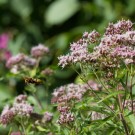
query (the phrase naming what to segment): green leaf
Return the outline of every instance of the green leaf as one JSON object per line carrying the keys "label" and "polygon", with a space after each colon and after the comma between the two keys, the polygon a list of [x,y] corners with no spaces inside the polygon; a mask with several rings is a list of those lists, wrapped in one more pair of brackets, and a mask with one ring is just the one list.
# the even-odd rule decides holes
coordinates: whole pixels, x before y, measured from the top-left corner
{"label": "green leaf", "polygon": [[107,100],[108,99],[119,94],[124,94],[124,91],[116,91],[118,92],[113,92],[107,96],[106,97],[102,97],[104,98],[97,103],[100,103]]}
{"label": "green leaf", "polygon": [[10,127],[10,129],[8,133],[8,135],[10,135],[12,131],[12,127]]}
{"label": "green leaf", "polygon": [[26,36],[23,34],[19,34],[16,38],[15,40],[10,41],[8,48],[12,53],[14,55],[18,54],[18,53],[20,49],[24,43],[25,39],[26,41]]}
{"label": "green leaf", "polygon": [[49,7],[46,12],[45,17],[45,22],[46,22],[51,25],[58,24],[62,23],[68,19],[73,15],[79,10],[79,2],[76,0],[58,0],[54,2],[49,6]]}
{"label": "green leaf", "polygon": [[132,114],[128,116],[129,119],[132,125],[132,128],[135,135],[135,118],[134,114]]}
{"label": "green leaf", "polygon": [[42,128],[44,127],[38,126],[37,125],[37,129],[42,132],[49,132],[49,130]]}
{"label": "green leaf", "polygon": [[30,92],[35,93],[36,91],[35,85],[33,84],[28,84],[28,86],[24,89]]}
{"label": "green leaf", "polygon": [[31,0],[11,0],[10,3],[11,1],[11,6],[12,10],[16,12],[18,14],[23,18],[29,17],[29,15],[30,15],[32,11]]}

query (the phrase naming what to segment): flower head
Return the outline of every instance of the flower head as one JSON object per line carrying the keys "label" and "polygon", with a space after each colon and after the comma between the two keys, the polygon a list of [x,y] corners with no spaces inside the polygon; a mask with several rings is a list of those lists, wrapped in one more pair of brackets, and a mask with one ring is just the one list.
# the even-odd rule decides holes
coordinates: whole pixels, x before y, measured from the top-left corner
{"label": "flower head", "polygon": [[13,110],[8,107],[10,106],[5,106],[1,114],[0,119],[0,123],[6,126],[8,124],[12,121],[15,115],[13,111],[11,111]]}
{"label": "flower head", "polygon": [[36,58],[39,57],[41,57],[45,55],[49,52],[49,48],[44,46],[45,45],[40,44],[39,45],[32,48],[31,51],[31,55]]}

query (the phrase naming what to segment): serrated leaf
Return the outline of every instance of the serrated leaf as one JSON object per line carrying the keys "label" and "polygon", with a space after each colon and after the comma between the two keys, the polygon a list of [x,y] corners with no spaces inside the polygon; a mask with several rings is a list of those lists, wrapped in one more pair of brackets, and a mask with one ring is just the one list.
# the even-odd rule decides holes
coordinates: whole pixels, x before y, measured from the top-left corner
{"label": "serrated leaf", "polygon": [[45,22],[46,22],[51,25],[58,24],[62,23],[68,19],[73,15],[79,10],[79,2],[76,0],[58,0],[54,2],[49,6],[49,7],[46,12],[45,17]]}

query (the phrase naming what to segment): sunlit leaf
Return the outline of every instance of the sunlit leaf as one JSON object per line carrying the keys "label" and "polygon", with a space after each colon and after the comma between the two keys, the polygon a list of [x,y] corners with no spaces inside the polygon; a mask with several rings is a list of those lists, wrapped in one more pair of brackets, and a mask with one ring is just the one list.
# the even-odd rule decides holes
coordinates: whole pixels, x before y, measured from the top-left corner
{"label": "sunlit leaf", "polygon": [[58,24],[59,24],[65,21],[71,17],[73,15],[79,10],[79,2],[76,0],[58,0],[54,2],[48,7],[48,8],[45,15],[45,22],[46,22],[51,25]]}

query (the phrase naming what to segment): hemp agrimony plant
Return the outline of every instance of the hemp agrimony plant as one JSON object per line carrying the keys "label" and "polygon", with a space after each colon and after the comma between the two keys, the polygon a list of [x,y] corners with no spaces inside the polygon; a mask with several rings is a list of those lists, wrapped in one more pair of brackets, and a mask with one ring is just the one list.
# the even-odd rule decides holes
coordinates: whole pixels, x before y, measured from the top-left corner
{"label": "hemp agrimony plant", "polygon": [[[38,79],[33,79],[36,78],[47,76],[46,78],[54,72],[48,68],[42,71],[40,69],[39,64],[43,57],[43,55],[49,54],[49,49],[42,45],[40,45],[31,49],[31,57],[21,54],[12,57],[7,61],[6,66],[10,69],[12,73],[19,74],[26,79],[27,90],[31,93],[28,95],[26,93],[17,96],[11,106],[5,106],[0,117],[0,123],[3,125],[17,124],[19,132],[26,135],[40,134],[41,135],[47,134],[48,135],[104,135],[102,134],[111,135],[135,135],[135,62],[135,31],[133,27],[133,23],[129,20],[121,20],[114,24],[110,22],[107,27],[103,36],[95,30],[89,33],[84,31],[82,38],[70,45],[70,52],[66,55],[58,57],[59,61],[58,65],[63,68],[68,67],[72,67],[78,74],[82,82],[81,84],[73,83],[62,86],[54,89],[51,100],[52,106],[51,105],[52,111],[48,112],[41,103],[35,93],[36,86],[43,82]],[[36,112],[33,105],[30,104],[29,99],[30,94],[37,100],[40,111]],[[50,88],[45,85],[49,83],[50,80],[43,86],[48,89]]]}
{"label": "hemp agrimony plant", "polygon": [[[83,129],[80,129],[79,134],[80,132],[84,133],[87,131],[86,133],[102,134],[105,132],[107,134],[124,134],[128,135],[131,134],[135,134],[134,116],[135,108],[134,92],[135,78],[135,48],[134,50],[135,42],[135,32],[133,28],[133,24],[130,20],[126,21],[127,20],[120,20],[116,24],[110,23],[107,27],[103,36],[102,36],[95,30],[89,33],[85,32],[80,40],[71,44],[70,47],[70,53],[64,56],[59,56],[59,65],[63,67],[63,68],[67,66],[71,66],[76,70],[75,66],[79,66],[81,70],[80,76],[83,81],[88,84],[89,88],[89,92],[84,98],[85,102],[82,103],[83,100],[81,101],[80,106],[77,106],[78,111],[76,112],[81,113],[79,118],[82,122],[81,124]],[[100,90],[96,91],[90,86],[88,82],[92,74],[96,81],[101,86]],[[94,43],[96,46],[92,47]],[[82,119],[82,115],[85,115]],[[76,130],[79,130],[76,126]]]}

